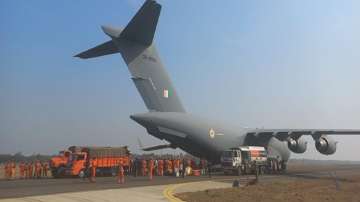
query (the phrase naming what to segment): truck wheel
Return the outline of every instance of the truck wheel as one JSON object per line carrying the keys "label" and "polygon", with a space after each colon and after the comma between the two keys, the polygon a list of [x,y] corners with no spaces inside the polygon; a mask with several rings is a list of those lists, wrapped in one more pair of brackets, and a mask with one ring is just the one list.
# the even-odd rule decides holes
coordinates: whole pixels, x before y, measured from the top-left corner
{"label": "truck wheel", "polygon": [[53,178],[58,178],[57,173],[57,169],[51,169],[51,174]]}
{"label": "truck wheel", "polygon": [[64,167],[59,167],[56,171],[55,175],[53,176],[56,178],[66,177],[65,176],[65,172],[66,168]]}
{"label": "truck wheel", "polygon": [[262,175],[266,174],[265,173],[265,169],[264,166],[260,166],[259,174],[260,173]]}
{"label": "truck wheel", "polygon": [[85,171],[83,170],[81,170],[78,175],[80,179],[81,178],[85,178]]}
{"label": "truck wheel", "polygon": [[113,177],[117,176],[117,169],[116,168],[112,168],[111,170],[111,174]]}

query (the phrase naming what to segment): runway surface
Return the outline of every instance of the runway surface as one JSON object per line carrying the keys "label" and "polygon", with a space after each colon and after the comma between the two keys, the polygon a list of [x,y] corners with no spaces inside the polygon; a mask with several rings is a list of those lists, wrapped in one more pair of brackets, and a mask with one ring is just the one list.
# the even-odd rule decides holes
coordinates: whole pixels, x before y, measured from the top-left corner
{"label": "runway surface", "polygon": [[[196,176],[190,176],[183,178],[177,178],[170,176],[165,176],[161,177],[156,177],[151,181],[146,177],[126,177],[126,183],[122,185],[116,183],[116,177],[100,177],[96,178],[96,183],[91,183],[87,180],[80,179],[76,178],[72,179],[42,179],[20,180],[11,180],[13,181],[1,180],[0,183],[0,199],[22,197],[29,196],[44,195],[61,193],[76,192],[96,190],[116,189],[145,186],[150,186],[172,184],[190,182],[210,180],[208,176],[194,177]],[[229,180],[233,179],[233,176],[212,176],[211,180]]]}
{"label": "runway surface", "polygon": [[[106,190],[118,190],[122,189],[131,190],[127,188],[154,187],[158,187],[162,188],[166,185],[182,183],[202,181],[224,182],[231,184],[234,179],[239,179],[244,181],[255,177],[251,176],[226,176],[218,174],[219,175],[212,175],[211,179],[207,176],[190,176],[183,178],[177,178],[170,176],[156,177],[151,181],[146,177],[126,177],[126,183],[122,185],[116,184],[116,177],[99,177],[96,179],[96,183],[91,183],[87,180],[77,178],[59,179],[43,179],[21,180],[14,180],[10,181],[4,180],[0,180],[0,199],[16,198],[32,196],[39,196],[66,193],[84,192]],[[327,167],[316,169],[310,166],[306,166],[306,169],[293,171],[291,169],[286,175],[266,175],[261,177],[261,180],[273,180],[280,177],[301,178],[319,178],[330,177],[329,172],[349,170],[360,170],[360,165],[345,165],[347,166]],[[159,185],[165,185],[163,186],[157,186]]]}

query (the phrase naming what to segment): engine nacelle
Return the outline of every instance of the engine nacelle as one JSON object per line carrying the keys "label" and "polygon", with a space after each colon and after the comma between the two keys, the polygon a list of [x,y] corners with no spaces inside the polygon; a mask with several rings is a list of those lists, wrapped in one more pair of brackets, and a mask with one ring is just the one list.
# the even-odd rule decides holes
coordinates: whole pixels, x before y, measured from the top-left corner
{"label": "engine nacelle", "polygon": [[321,136],[320,138],[315,141],[315,145],[317,150],[318,151],[323,154],[328,155],[334,154],[336,151],[336,143],[332,138],[325,136]]}
{"label": "engine nacelle", "polygon": [[306,151],[307,147],[307,143],[304,139],[300,138],[296,139],[292,138],[288,138],[287,143],[288,143],[288,147],[292,152],[297,153],[304,153]]}

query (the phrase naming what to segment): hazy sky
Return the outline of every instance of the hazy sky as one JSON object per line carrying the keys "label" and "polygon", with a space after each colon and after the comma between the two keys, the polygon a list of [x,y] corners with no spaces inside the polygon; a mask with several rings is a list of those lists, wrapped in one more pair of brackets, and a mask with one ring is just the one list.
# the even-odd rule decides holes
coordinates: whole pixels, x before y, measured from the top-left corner
{"label": "hazy sky", "polygon": [[[241,0],[225,1],[193,0],[162,0],[163,7],[155,40],[159,51],[187,111],[212,119],[226,121],[251,127],[282,128],[360,128],[360,1],[316,0],[275,0],[271,1]],[[129,145],[131,150],[138,151],[137,136],[143,140],[143,144],[151,145],[163,142],[147,134],[141,126],[129,119],[130,114],[147,111],[131,80],[125,64],[119,54],[88,60],[81,60],[72,56],[107,40],[107,36],[101,31],[100,25],[126,25],[143,1],[127,0],[99,1],[77,0],[50,1],[0,0],[0,153],[12,153],[19,151],[26,153],[54,153],[71,145]],[[292,155],[297,158],[360,160],[360,136],[334,136],[339,143],[337,154],[330,156],[319,155],[314,149],[313,142],[309,137],[309,149],[304,155]]]}

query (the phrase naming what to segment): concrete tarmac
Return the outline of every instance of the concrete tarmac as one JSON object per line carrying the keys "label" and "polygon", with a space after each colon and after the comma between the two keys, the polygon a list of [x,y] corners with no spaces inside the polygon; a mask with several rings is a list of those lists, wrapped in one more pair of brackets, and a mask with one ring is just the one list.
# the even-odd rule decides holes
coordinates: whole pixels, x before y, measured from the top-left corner
{"label": "concrete tarmac", "polygon": [[[138,187],[149,186],[164,185],[209,180],[209,176],[190,176],[183,178],[178,178],[170,176],[165,176],[161,177],[157,176],[151,181],[146,177],[126,177],[126,181],[125,184],[117,184],[115,177],[97,177],[95,183],[90,183],[86,178],[85,180],[77,178],[59,179],[41,179],[19,180],[9,180],[11,181],[3,180],[0,181],[0,199],[9,198],[16,198],[20,197],[44,195],[64,193],[75,192],[91,191],[111,189],[120,189]],[[233,179],[233,176],[223,176],[212,176],[211,180],[229,180]]]}
{"label": "concrete tarmac", "polygon": [[[117,184],[115,178],[111,177],[96,178],[96,183],[92,183],[79,179],[48,179],[30,180],[0,181],[0,202],[7,202],[32,201],[53,201],[57,202],[68,201],[77,201],[81,202],[102,201],[110,202],[121,201],[148,201],[152,202],[165,201],[178,201],[177,199],[171,200],[174,193],[192,191],[199,191],[207,189],[231,187],[234,176],[213,176],[210,178],[206,176],[197,177],[189,176],[184,178],[166,177],[157,177],[150,181],[145,177],[128,177],[125,184]],[[242,177],[245,182],[250,177]]]}
{"label": "concrete tarmac", "polygon": [[[177,178],[170,176],[156,177],[151,181],[146,177],[126,177],[126,183],[122,185],[116,183],[116,177],[100,177],[96,178],[96,183],[91,183],[87,180],[77,178],[57,179],[50,178],[46,179],[16,180],[9,181],[5,180],[0,180],[0,201],[80,201],[84,202],[95,201],[145,201],[165,201],[170,200],[172,193],[199,191],[206,189],[230,187],[234,179],[240,179],[242,185],[246,183],[245,182],[254,178],[254,176],[233,176],[213,175],[212,178],[205,176],[190,176],[183,178]],[[282,177],[289,178],[323,178],[329,176],[329,171],[352,170],[360,170],[360,165],[349,165],[323,169],[324,168],[316,169],[313,167],[305,166],[312,169],[302,169],[302,172],[289,172],[288,174],[280,176],[276,175],[269,175],[261,176],[260,180],[275,180]]]}
{"label": "concrete tarmac", "polygon": [[161,185],[138,187],[127,188],[117,189],[111,189],[92,191],[75,192],[45,195],[35,196],[31,196],[16,198],[0,199],[0,201],[5,202],[21,202],[25,201],[34,202],[34,201],[39,202],[51,201],[56,202],[69,202],[67,201],[76,202],[107,202],[130,201],[140,202],[144,201],[151,202],[179,201],[182,201],[172,195],[179,192],[202,191],[206,189],[222,188],[226,188],[231,187],[231,183],[227,182],[223,182],[208,180],[209,181],[191,182],[183,183],[179,184]]}

